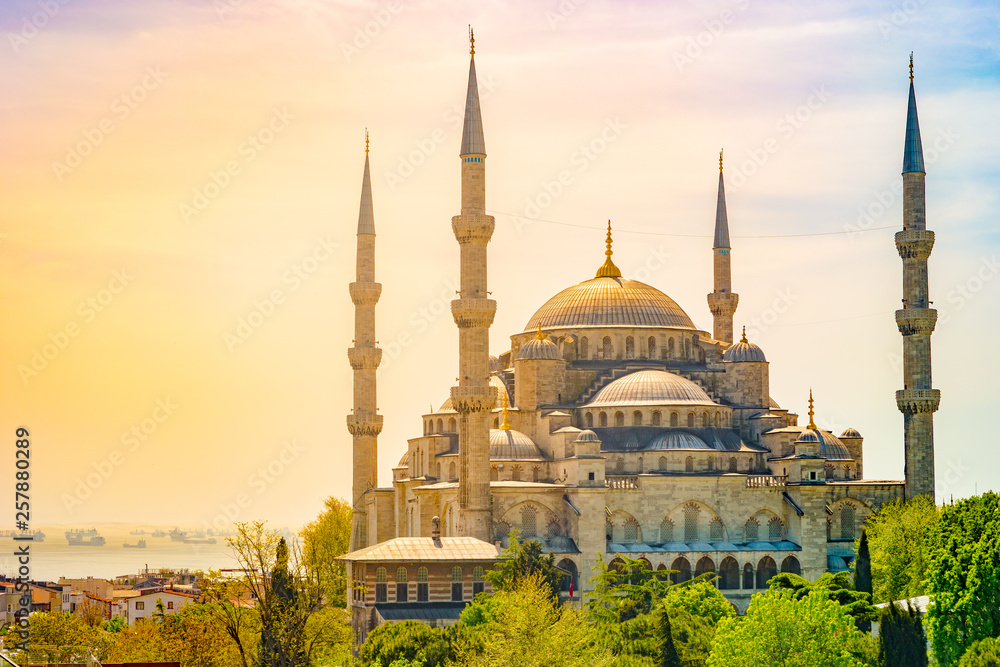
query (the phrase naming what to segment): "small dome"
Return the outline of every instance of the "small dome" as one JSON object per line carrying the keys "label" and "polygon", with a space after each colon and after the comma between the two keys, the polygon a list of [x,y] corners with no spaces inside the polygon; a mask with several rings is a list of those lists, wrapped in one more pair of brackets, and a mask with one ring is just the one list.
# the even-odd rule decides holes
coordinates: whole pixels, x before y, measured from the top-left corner
{"label": "small dome", "polygon": [[667,450],[682,449],[686,450],[697,449],[714,449],[707,444],[704,440],[692,434],[682,431],[674,431],[673,430],[661,434],[655,437],[646,448],[648,450]]}
{"label": "small dome", "polygon": [[536,338],[526,342],[519,350],[516,361],[531,360],[561,360],[562,356],[557,346],[547,338]]}
{"label": "small dome", "polygon": [[636,405],[675,405],[679,404],[700,405],[717,405],[699,385],[690,380],[662,370],[642,370],[631,373],[611,382],[600,390],[587,405],[587,407],[610,407]]}
{"label": "small dome", "polygon": [[843,438],[862,438],[862,435],[855,429],[850,427],[843,431],[843,433],[838,437]]}
{"label": "small dome", "polygon": [[498,357],[491,355],[489,358],[489,371],[491,374],[500,372],[504,370]]}
{"label": "small dome", "polygon": [[766,362],[765,356],[761,348],[755,344],[749,342],[746,336],[745,326],[741,340],[728,348],[723,354],[723,360],[730,362]]}
{"label": "small dome", "polygon": [[409,465],[409,451],[407,450],[403,455],[400,460],[397,467],[403,467]]}
{"label": "small dome", "polygon": [[812,429],[806,428],[795,442],[800,443],[814,443],[818,442],[820,444],[819,455],[824,458],[834,460],[851,460],[852,458],[847,448],[838,438],[828,431],[817,429]]}
{"label": "small dome", "polygon": [[601,443],[600,439],[594,431],[590,430],[582,430],[579,434],[575,442],[592,442]]}
{"label": "small dome", "polygon": [[490,460],[544,460],[544,456],[535,443],[526,434],[510,429],[491,429],[489,437],[490,455]]}
{"label": "small dome", "polygon": [[817,431],[809,429],[807,429],[802,432],[800,436],[796,441],[798,443],[820,443],[821,439]]}

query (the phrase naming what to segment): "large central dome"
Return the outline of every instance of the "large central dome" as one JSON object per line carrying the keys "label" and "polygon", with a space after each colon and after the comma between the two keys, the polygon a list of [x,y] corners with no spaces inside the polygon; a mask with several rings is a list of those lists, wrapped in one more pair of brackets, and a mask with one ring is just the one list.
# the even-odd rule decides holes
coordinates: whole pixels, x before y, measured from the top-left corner
{"label": "large central dome", "polygon": [[552,297],[534,314],[525,327],[525,331],[557,328],[652,327],[679,328],[697,330],[692,321],[676,302],[655,288],[644,283],[616,276],[600,276],[580,283],[564,290]]}

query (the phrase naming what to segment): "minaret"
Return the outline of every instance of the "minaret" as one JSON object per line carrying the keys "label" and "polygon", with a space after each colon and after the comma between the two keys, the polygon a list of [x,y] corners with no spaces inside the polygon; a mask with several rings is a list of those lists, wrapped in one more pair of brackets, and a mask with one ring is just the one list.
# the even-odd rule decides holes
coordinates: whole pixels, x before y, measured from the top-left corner
{"label": "minaret", "polygon": [[377,535],[367,535],[367,517],[362,502],[364,494],[377,484],[377,438],[382,429],[383,417],[377,414],[376,389],[376,370],[380,363],[382,351],[375,343],[375,306],[380,297],[381,285],[375,281],[375,232],[368,153],[368,135],[366,130],[365,162],[357,234],[357,259],[356,280],[348,287],[355,307],[355,330],[354,347],[348,348],[348,356],[353,372],[354,396],[352,414],[347,415],[347,426],[353,437],[353,476],[352,499],[353,512],[350,550],[361,548],[377,541]]}
{"label": "minaret", "polygon": [[470,27],[471,56],[461,151],[461,214],[452,218],[452,227],[460,247],[460,297],[452,302],[452,313],[459,330],[459,385],[451,388],[452,405],[458,413],[459,469],[459,534],[492,542],[492,513],[490,483],[489,444],[490,413],[496,402],[497,393],[489,383],[489,328],[496,312],[496,301],[487,298],[487,246],[495,227],[494,217],[485,214],[485,147],[474,58],[474,36]]}
{"label": "minaret", "polygon": [[904,416],[905,491],[907,499],[922,495],[935,496],[935,484],[933,436],[933,414],[939,407],[940,391],[932,388],[930,337],[936,323],[937,311],[929,306],[928,270],[927,261],[934,243],[934,233],[926,229],[925,202],[925,173],[913,82],[913,61],[910,54],[910,82],[903,162],[903,230],[895,234],[896,246],[903,263],[903,308],[895,313],[898,327],[903,339],[903,372],[904,388],[896,393],[897,406]]}
{"label": "minaret", "polygon": [[713,317],[713,338],[729,343],[733,343],[733,317],[739,301],[739,295],[732,292],[731,275],[730,242],[725,197],[723,173],[723,154],[720,150],[719,165],[720,169],[713,253],[714,279],[714,291],[708,295],[708,304]]}

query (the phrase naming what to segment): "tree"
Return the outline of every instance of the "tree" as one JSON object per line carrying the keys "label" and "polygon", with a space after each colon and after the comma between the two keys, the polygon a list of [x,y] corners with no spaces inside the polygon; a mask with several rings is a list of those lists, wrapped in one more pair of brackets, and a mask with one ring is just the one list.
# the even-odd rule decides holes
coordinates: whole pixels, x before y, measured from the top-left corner
{"label": "tree", "polygon": [[563,581],[566,575],[555,566],[555,557],[553,553],[544,554],[542,544],[536,540],[520,541],[518,532],[515,530],[511,532],[509,547],[500,556],[493,568],[485,573],[484,577],[491,585],[494,592],[515,590],[523,580],[530,579],[539,582],[554,601],[558,602]]}
{"label": "tree", "polygon": [[962,657],[959,663],[959,667],[1000,667],[1000,638],[988,638],[979,640],[973,643]]}
{"label": "tree", "polygon": [[379,625],[369,633],[359,652],[359,659],[365,667],[390,665],[402,660],[413,662],[428,667],[435,667],[443,662],[450,654],[450,646],[441,629],[432,627],[418,621],[408,620],[397,623]]}
{"label": "tree", "polygon": [[790,591],[794,599],[801,599],[814,591],[822,593],[842,606],[847,614],[853,618],[859,629],[863,629],[863,625],[875,619],[877,613],[870,601],[869,594],[855,590],[849,574],[843,571],[835,573],[826,572],[815,582],[811,582],[801,576],[790,573],[780,573],[769,581],[769,589]]}
{"label": "tree", "polygon": [[[856,558],[854,562],[855,571],[854,582],[854,589],[859,592],[867,593],[870,601],[873,591],[870,553],[866,531],[863,528],[862,532]],[[871,628],[871,622],[866,619],[859,622],[859,629],[863,632],[870,632]]]}
{"label": "tree", "polygon": [[351,506],[344,500],[331,496],[325,500],[324,509],[314,521],[308,524],[299,532],[303,540],[302,559],[306,568],[317,573],[322,585],[322,592],[326,604],[342,607],[346,607],[346,564],[336,559],[348,552],[350,539],[352,516]]}
{"label": "tree", "polygon": [[890,604],[882,610],[879,619],[879,663],[884,667],[924,667],[928,665],[927,645],[920,614],[908,604],[904,610],[897,604]]}
{"label": "tree", "polygon": [[[915,597],[926,594],[925,578],[928,571],[931,546],[929,533],[938,520],[939,512],[932,499],[926,496],[919,496],[908,501],[897,500],[882,507],[878,513],[867,520],[861,537],[867,540],[870,551],[872,590],[874,603],[888,602]],[[860,556],[860,541],[855,547]]]}
{"label": "tree", "polygon": [[712,651],[707,663],[709,667],[758,667],[762,665],[781,665],[785,667],[854,667],[864,664],[855,655],[862,647],[863,637],[843,608],[821,591],[812,591],[800,599],[794,598],[792,591],[772,589],[763,594],[753,596],[745,619],[728,618],[721,621],[712,645]]}
{"label": "tree", "polygon": [[1000,495],[990,492],[965,499],[943,508],[937,522],[930,531],[932,546],[927,586],[931,601],[927,614],[928,629],[935,657],[942,666],[949,667],[957,664],[960,658],[975,641],[1000,635]]}
{"label": "tree", "polygon": [[676,649],[673,639],[669,613],[664,609],[662,609],[658,615],[658,638],[660,642],[657,659],[657,667],[681,667],[681,662]]}

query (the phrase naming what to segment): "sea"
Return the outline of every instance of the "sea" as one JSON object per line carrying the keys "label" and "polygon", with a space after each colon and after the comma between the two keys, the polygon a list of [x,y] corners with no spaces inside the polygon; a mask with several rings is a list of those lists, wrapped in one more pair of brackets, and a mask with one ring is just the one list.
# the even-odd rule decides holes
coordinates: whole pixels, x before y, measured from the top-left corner
{"label": "sea", "polygon": [[[162,568],[198,570],[237,568],[238,565],[226,540],[227,533],[206,534],[198,529],[186,529],[182,526],[160,526],[117,524],[79,526],[32,526],[32,530],[39,530],[46,535],[42,541],[15,541],[11,536],[0,536],[0,574],[16,577],[20,566],[14,552],[18,548],[29,544],[30,579],[38,581],[58,581],[59,577],[74,578],[94,577],[108,579],[123,575],[133,575],[148,571],[152,573]],[[71,546],[65,532],[72,530],[89,531],[93,529],[106,540],[104,546]],[[200,541],[215,537],[215,543],[188,543],[172,540],[169,535],[153,537],[152,533],[158,530],[166,533],[178,529]],[[126,548],[125,543],[134,545],[145,539],[146,548]],[[286,528],[280,531],[290,537],[293,530]],[[82,540],[87,541],[90,536],[84,535]]]}

